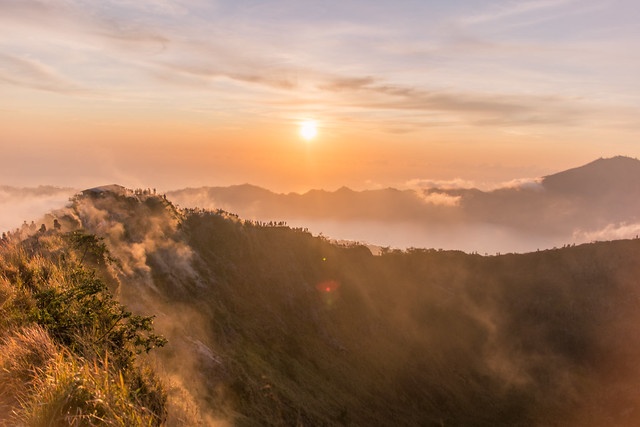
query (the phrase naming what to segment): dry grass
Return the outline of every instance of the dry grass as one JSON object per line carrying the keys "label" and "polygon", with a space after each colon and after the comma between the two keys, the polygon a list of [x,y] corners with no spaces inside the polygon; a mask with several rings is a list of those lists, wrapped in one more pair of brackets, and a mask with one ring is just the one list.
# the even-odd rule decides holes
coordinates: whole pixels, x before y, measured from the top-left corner
{"label": "dry grass", "polygon": [[37,376],[33,395],[29,401],[24,403],[18,417],[24,424],[35,427],[47,427],[59,425],[78,426],[150,426],[158,425],[160,421],[152,411],[141,405],[136,405],[130,398],[132,394],[122,374],[115,375],[108,369],[108,360],[101,364],[90,364],[60,353],[49,367],[40,371]]}
{"label": "dry grass", "polygon": [[19,405],[21,401],[27,400],[34,388],[34,383],[38,371],[46,369],[59,352],[46,331],[37,325],[32,325],[20,329],[6,336],[0,345],[0,415],[0,420],[9,418]]}
{"label": "dry grass", "polygon": [[[146,343],[138,330],[151,331],[144,318],[129,315],[112,297],[101,279],[79,262],[72,246],[60,235],[52,234],[21,242],[11,242],[0,245],[0,426],[160,426],[166,418],[166,391],[153,371],[143,366],[136,356],[136,346]],[[124,327],[118,346],[106,340]],[[97,349],[92,352],[83,352],[85,348]]]}

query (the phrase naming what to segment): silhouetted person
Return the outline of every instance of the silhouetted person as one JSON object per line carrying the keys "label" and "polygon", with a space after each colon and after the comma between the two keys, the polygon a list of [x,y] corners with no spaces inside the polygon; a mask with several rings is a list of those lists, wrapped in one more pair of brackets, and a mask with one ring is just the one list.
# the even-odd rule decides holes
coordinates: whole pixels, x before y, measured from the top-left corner
{"label": "silhouetted person", "polygon": [[59,231],[61,229],[61,225],[58,220],[57,217],[55,220],[54,218],[53,225],[54,229]]}
{"label": "silhouetted person", "polygon": [[39,230],[40,233],[44,233],[46,232],[46,228],[45,224],[42,224]]}

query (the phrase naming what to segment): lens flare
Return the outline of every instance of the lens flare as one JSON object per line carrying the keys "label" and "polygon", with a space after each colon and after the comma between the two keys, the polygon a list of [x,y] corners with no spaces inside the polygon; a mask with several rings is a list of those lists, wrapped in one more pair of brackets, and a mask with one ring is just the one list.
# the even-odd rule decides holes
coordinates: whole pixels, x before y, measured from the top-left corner
{"label": "lens flare", "polygon": [[316,287],[320,292],[329,293],[335,292],[340,286],[339,282],[335,280],[327,280],[318,284]]}

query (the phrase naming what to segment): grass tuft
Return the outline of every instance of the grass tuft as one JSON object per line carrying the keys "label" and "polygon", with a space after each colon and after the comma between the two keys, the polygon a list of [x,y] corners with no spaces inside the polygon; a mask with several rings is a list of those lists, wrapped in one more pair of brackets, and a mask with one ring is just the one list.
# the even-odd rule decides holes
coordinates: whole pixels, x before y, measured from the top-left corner
{"label": "grass tuft", "polygon": [[81,262],[84,254],[91,253],[95,264],[98,256],[108,258],[107,250],[98,238],[85,238],[79,245],[71,236],[53,233],[39,237],[0,245],[0,426],[123,426],[142,427],[162,425],[166,418],[166,391],[153,370],[144,367],[140,355],[167,342],[164,338],[153,333],[153,318],[133,315],[115,300],[106,285],[96,272]]}
{"label": "grass tuft", "polygon": [[159,426],[163,420],[153,410],[142,405],[134,398],[136,391],[131,389],[122,372],[116,373],[109,369],[106,359],[102,364],[91,363],[60,353],[51,365],[38,373],[34,393],[29,401],[24,403],[19,415],[20,422],[35,427],[46,427],[54,425],[85,426]]}

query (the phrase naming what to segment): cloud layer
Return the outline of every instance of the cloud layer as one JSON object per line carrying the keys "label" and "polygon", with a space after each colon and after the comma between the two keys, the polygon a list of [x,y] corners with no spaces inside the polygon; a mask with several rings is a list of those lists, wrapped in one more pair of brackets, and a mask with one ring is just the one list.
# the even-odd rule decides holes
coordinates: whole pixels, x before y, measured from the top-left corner
{"label": "cloud layer", "polygon": [[[114,97],[125,91],[134,99],[143,95],[145,89],[171,83],[174,87],[168,90],[188,99],[193,96],[182,83],[191,79],[211,94],[229,92],[222,83],[227,79],[239,86],[233,91],[258,93],[263,115],[283,98],[296,93],[316,104],[325,114],[339,116],[358,111],[386,111],[388,128],[406,111],[445,114],[441,116],[424,116],[412,126],[484,126],[577,125],[604,111],[586,98],[582,87],[576,86],[573,92],[562,91],[565,70],[552,68],[551,61],[569,51],[586,65],[597,48],[586,49],[567,39],[552,49],[544,37],[537,38],[538,47],[505,41],[520,30],[501,29],[513,21],[552,21],[553,27],[572,16],[575,2],[529,1],[499,8],[474,6],[466,16],[444,8],[434,11],[423,5],[409,14],[380,4],[362,17],[354,9],[330,2],[319,16],[301,13],[304,8],[271,1],[259,6],[164,1],[157,4],[115,1],[103,2],[99,6],[73,0],[57,3],[30,0],[19,2],[4,0],[0,5],[7,36],[0,49],[3,83],[78,96],[85,90],[111,92]],[[559,76],[563,79],[531,92],[511,87],[526,74],[512,75],[515,69],[524,69],[524,73]],[[448,25],[436,25],[423,37],[411,14],[431,19],[432,14]],[[385,46],[410,41],[410,45],[424,46],[422,53],[398,52]],[[493,59],[508,67],[501,76],[488,67]],[[421,76],[403,69],[414,64],[427,72]],[[96,78],[94,71],[108,62],[105,78]],[[445,84],[446,69],[454,70],[454,84]],[[378,27],[384,14],[391,14],[389,25]],[[485,25],[499,25],[501,32],[489,32]],[[350,58],[358,44],[368,47]],[[462,75],[456,64],[474,70]],[[296,33],[296,39],[283,37],[282,31]],[[323,31],[327,24],[337,25],[338,30]],[[597,11],[582,11],[593,19]],[[606,85],[604,74],[598,77],[600,85]],[[477,56],[487,52],[487,60]],[[118,75],[120,82],[108,77]],[[387,36],[392,42],[381,42]],[[469,48],[473,55],[465,57]]]}
{"label": "cloud layer", "polygon": [[36,188],[17,188],[4,186],[0,186],[0,228],[0,232],[12,231],[20,226],[25,222],[37,221],[52,210],[61,208],[67,204],[70,197],[76,193],[74,189],[41,186]]}
{"label": "cloud layer", "polygon": [[[175,189],[186,185],[222,185],[245,182],[290,190],[315,187],[333,188],[371,181],[388,186],[426,175],[448,180],[461,176],[494,182],[542,173],[602,155],[638,155],[640,92],[637,77],[640,63],[627,53],[636,50],[640,32],[632,18],[640,6],[631,0],[577,1],[463,2],[440,4],[407,0],[396,2],[285,1],[241,2],[189,0],[88,2],[81,0],[0,0],[0,87],[6,95],[0,99],[3,157],[16,166],[28,154],[51,150],[56,161],[37,171],[0,172],[0,183],[23,185],[37,173],[43,182],[70,185],[69,151],[89,147],[113,163],[113,169],[134,177],[132,185],[158,178],[157,169]],[[317,142],[300,148],[295,124],[311,117],[321,125]],[[107,162],[88,157],[87,175],[92,176]],[[496,164],[502,164],[518,172],[498,175]]]}

